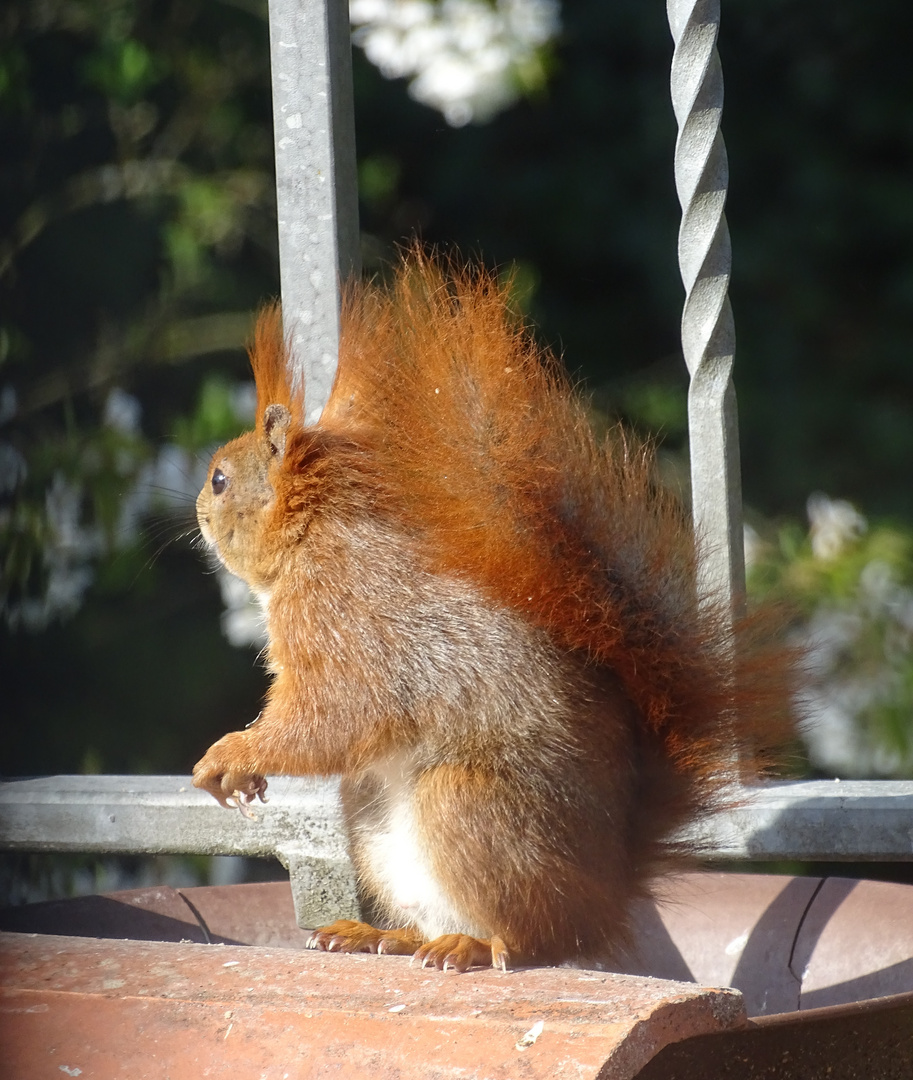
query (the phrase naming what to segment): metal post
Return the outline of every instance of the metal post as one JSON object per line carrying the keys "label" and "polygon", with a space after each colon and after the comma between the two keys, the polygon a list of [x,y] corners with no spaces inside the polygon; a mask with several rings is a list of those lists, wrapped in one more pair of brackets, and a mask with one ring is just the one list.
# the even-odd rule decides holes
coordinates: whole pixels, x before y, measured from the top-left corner
{"label": "metal post", "polygon": [[296,355],[295,382],[305,381],[307,421],[316,421],[330,393],[338,356],[340,283],[360,270],[350,31],[347,0],[269,0],[269,13],[277,186],[280,274],[284,325]]}
{"label": "metal post", "polygon": [[735,343],[733,319],[728,297],[731,251],[724,210],[728,181],[728,165],[720,127],[723,98],[722,72],[716,47],[720,13],[719,0],[667,0],[667,13],[675,45],[671,77],[671,95],[679,130],[675,153],[675,181],[683,213],[679,237],[679,262],[686,293],[682,319],[683,352],[691,377],[689,393],[689,421],[693,514],[701,558],[700,583],[702,595],[729,600],[737,608],[743,601],[745,586],[737,412],[731,375]]}

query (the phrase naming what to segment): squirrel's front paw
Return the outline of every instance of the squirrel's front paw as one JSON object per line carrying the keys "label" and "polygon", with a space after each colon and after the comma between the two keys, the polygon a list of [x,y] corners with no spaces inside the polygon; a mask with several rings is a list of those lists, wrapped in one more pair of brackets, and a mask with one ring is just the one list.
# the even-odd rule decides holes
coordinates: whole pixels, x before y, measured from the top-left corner
{"label": "squirrel's front paw", "polygon": [[264,776],[253,771],[250,765],[244,732],[235,732],[227,735],[212,746],[193,769],[193,785],[209,792],[223,807],[240,809],[245,816],[250,816],[247,807],[257,799],[266,802],[267,781]]}

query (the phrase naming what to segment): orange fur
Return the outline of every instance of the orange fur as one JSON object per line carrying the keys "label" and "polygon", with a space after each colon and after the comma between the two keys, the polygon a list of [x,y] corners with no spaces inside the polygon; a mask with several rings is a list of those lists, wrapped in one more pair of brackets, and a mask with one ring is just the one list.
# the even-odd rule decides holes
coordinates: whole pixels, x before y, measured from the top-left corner
{"label": "orange fur", "polygon": [[[680,851],[668,837],[678,826],[714,808],[735,764],[757,770],[790,730],[793,664],[760,614],[731,626],[719,601],[697,595],[694,545],[688,515],[654,481],[650,448],[619,432],[600,445],[563,373],[510,308],[509,288],[481,270],[440,262],[413,248],[390,286],[354,285],[344,300],[339,375],[318,426],[303,428],[299,395],[290,388],[278,310],[263,313],[251,355],[258,386],[258,429],[215,454],[211,475],[227,483],[205,486],[198,503],[202,530],[223,561],[268,600],[270,694],[258,724],[218,742],[195,769],[195,781],[222,800],[262,795],[264,773],[341,772],[352,856],[363,887],[392,924],[446,940],[495,940],[491,953],[544,961],[618,955],[631,902]],[[484,947],[430,943],[421,955],[465,967]],[[314,937],[320,948],[340,939],[337,933]]]}
{"label": "orange fur", "polygon": [[300,427],[302,420],[303,398],[301,387],[292,388],[289,379],[289,344],[283,335],[281,307],[276,301],[262,307],[255,325],[254,338],[249,352],[257,393],[256,420],[257,429],[262,435],[264,412],[270,404],[280,404],[289,409],[295,424]]}

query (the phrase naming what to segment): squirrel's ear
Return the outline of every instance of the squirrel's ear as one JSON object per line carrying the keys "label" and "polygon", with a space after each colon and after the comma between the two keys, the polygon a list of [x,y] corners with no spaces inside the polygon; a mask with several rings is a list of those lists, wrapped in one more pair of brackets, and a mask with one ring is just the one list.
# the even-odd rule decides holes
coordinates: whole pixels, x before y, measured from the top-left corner
{"label": "squirrel's ear", "polygon": [[266,409],[264,415],[264,429],[271,451],[272,455],[280,459],[284,456],[287,433],[292,418],[289,409],[280,404],[271,404]]}

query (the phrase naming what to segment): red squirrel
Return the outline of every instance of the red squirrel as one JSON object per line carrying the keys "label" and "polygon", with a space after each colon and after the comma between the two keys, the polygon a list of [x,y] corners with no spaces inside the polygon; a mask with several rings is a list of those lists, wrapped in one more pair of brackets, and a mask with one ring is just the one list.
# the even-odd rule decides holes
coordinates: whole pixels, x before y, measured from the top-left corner
{"label": "red squirrel", "polygon": [[790,655],[750,619],[732,624],[722,605],[697,594],[695,548],[689,516],[654,479],[651,449],[620,433],[597,441],[583,405],[554,358],[541,348],[511,306],[509,287],[482,270],[413,251],[404,256],[391,283],[353,285],[343,301],[339,373],[318,423],[304,424],[302,392],[292,384],[278,306],[261,312],[250,353],[257,387],[257,428],[216,451],[196,508],[203,537],[226,567],[247,582],[266,611],[270,688],[257,722],[216,742],[194,768],[194,782],[228,807],[264,797],[267,774],[340,774],[344,821],[359,886],[388,929],[342,920],[315,931],[308,944],[319,949],[413,954],[425,964],[445,969],[617,959],[628,940],[631,906],[683,853],[675,830],[714,808],[737,763],[750,770],[790,727]]}

